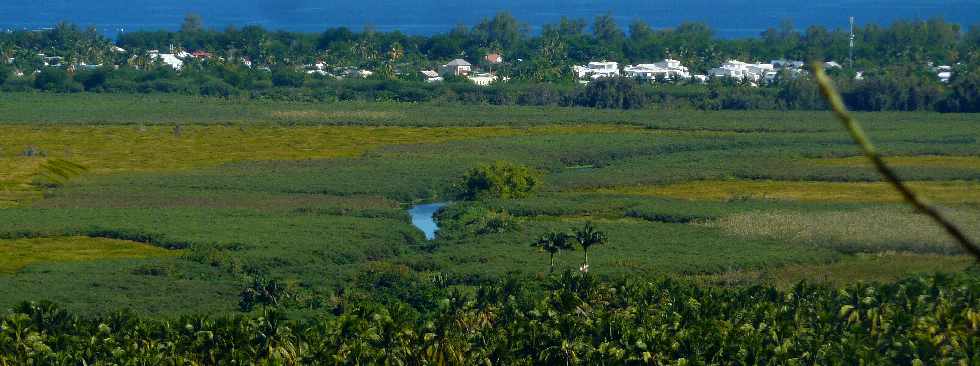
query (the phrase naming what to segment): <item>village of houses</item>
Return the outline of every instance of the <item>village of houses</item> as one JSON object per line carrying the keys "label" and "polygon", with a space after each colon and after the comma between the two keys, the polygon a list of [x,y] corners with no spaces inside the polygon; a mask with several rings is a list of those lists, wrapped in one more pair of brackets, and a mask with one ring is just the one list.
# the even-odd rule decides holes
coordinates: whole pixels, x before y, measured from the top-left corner
{"label": "village of houses", "polygon": [[[651,82],[684,82],[705,83],[713,79],[729,79],[755,86],[774,83],[781,76],[794,78],[804,74],[805,62],[779,59],[764,63],[750,63],[731,59],[717,67],[709,69],[706,74],[695,74],[678,60],[665,59],[659,62],[623,66],[614,61],[597,61],[570,67],[578,83],[585,84],[598,79],[622,77]],[[455,59],[436,69],[419,70],[423,80],[428,83],[443,82],[447,77],[464,78],[479,86],[488,86],[499,81],[508,81],[509,77],[502,77],[493,71],[493,66],[504,63],[504,57],[498,53],[492,53],[481,58],[488,67],[486,71],[463,59]],[[207,60],[212,58],[223,59],[205,51],[174,51],[172,46],[170,53],[162,53],[158,50],[151,50],[146,53],[150,60],[180,71],[189,59]],[[308,74],[338,79],[353,78],[369,78],[375,71],[352,67],[333,67],[323,62],[303,65],[303,71]],[[63,65],[61,57],[38,54],[45,67],[66,67],[70,69],[96,69],[102,66],[82,63]],[[948,82],[952,76],[953,67],[944,65],[936,66],[929,64],[930,68],[941,82]],[[825,69],[839,69],[843,67],[839,62],[830,61],[823,64]],[[247,58],[239,58],[239,62],[249,68],[253,68],[253,62]],[[126,53],[125,49],[112,45],[112,51],[116,53]],[[257,70],[272,71],[268,66],[255,66]],[[855,77],[858,81],[863,79],[863,72],[858,71]],[[136,59],[138,55],[131,55],[130,60]],[[23,72],[17,71],[18,76],[23,76]],[[7,63],[13,63],[14,59],[9,59]]]}

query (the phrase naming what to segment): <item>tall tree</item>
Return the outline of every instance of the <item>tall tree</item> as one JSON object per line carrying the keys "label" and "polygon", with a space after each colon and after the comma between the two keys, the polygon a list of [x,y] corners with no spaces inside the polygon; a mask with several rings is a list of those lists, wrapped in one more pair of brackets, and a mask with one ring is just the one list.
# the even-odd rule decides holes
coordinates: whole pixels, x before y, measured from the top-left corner
{"label": "tall tree", "polygon": [[610,44],[622,42],[625,37],[625,34],[615,21],[611,14],[605,14],[596,17],[593,26],[593,36],[599,41]]}
{"label": "tall tree", "polygon": [[500,12],[493,19],[485,20],[476,26],[473,33],[481,39],[482,46],[487,47],[495,43],[508,50],[518,46],[518,44],[524,40],[528,31],[527,25],[520,22],[508,12]]}
{"label": "tall tree", "polygon": [[590,247],[606,244],[608,240],[607,236],[604,232],[596,230],[592,222],[587,222],[585,226],[575,231],[575,239],[582,248],[584,252],[584,259],[583,272],[588,272],[589,268],[589,264],[588,251]]}
{"label": "tall tree", "polygon": [[204,31],[203,22],[201,16],[195,13],[186,14],[180,30],[183,33],[196,33]]}
{"label": "tall tree", "polygon": [[569,234],[562,232],[551,232],[538,239],[532,246],[538,248],[542,251],[549,253],[550,257],[550,272],[554,272],[555,266],[555,255],[559,253],[563,250],[574,250],[573,241],[574,238]]}

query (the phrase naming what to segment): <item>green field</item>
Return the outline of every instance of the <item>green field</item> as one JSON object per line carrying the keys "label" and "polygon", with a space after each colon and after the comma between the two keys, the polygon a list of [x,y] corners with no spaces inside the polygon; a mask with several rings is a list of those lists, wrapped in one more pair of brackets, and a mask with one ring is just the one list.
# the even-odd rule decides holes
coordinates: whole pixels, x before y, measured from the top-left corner
{"label": "green field", "polygon": [[[803,279],[821,282],[890,281],[916,273],[964,271],[972,263],[928,221],[906,209],[872,169],[863,164],[848,137],[827,113],[618,111],[552,108],[378,104],[293,104],[161,96],[0,94],[0,242],[0,307],[28,300],[55,300],[69,309],[96,315],[124,308],[151,315],[238,312],[241,291],[257,279],[279,280],[293,296],[288,309],[308,314],[342,293],[372,293],[377,272],[409,278],[434,278],[451,287],[470,288],[513,276],[536,279],[548,273],[548,256],[529,247],[542,234],[592,222],[609,236],[609,244],[590,252],[592,273],[607,278],[649,278],[664,276],[713,285],[767,283],[786,288]],[[975,115],[859,114],[877,144],[912,185],[945,207],[974,238],[980,236],[980,132]],[[452,201],[461,176],[476,165],[503,160],[532,167],[543,174],[544,186],[529,198],[454,203],[438,215],[443,231],[430,242],[411,225],[405,209],[417,202]],[[61,158],[88,168],[62,185],[44,181],[45,162]],[[578,269],[581,251],[558,255],[560,269]],[[503,230],[483,230],[488,218],[503,215],[508,224]],[[24,246],[53,253],[27,256]]]}

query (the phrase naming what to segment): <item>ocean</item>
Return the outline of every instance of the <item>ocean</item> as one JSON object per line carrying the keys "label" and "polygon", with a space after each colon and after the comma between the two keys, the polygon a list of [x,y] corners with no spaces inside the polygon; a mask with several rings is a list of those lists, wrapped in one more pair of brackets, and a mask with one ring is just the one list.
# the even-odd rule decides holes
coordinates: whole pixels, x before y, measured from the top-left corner
{"label": "ocean", "polygon": [[304,0],[0,0],[0,30],[39,29],[52,26],[63,20],[94,28],[111,37],[121,32],[141,30],[178,29],[186,13],[194,12],[202,16],[207,27],[221,29],[229,26],[260,25],[268,29],[311,32],[318,32],[330,27],[345,26],[358,31],[368,26],[380,31],[398,30],[408,34],[428,35],[447,31],[459,24],[470,26],[501,11],[509,11],[537,32],[544,24],[555,23],[562,17],[592,19],[597,15],[611,13],[624,28],[635,19],[644,20],[655,28],[671,28],[683,22],[704,22],[711,26],[719,37],[731,38],[756,36],[788,19],[799,29],[814,25],[846,29],[849,16],[854,16],[859,24],[869,23],[888,24],[896,20],[940,18],[967,26],[980,23],[980,0],[789,0],[767,1],[733,0],[620,0],[598,1],[572,0],[507,0],[491,1],[375,0],[339,1]]}

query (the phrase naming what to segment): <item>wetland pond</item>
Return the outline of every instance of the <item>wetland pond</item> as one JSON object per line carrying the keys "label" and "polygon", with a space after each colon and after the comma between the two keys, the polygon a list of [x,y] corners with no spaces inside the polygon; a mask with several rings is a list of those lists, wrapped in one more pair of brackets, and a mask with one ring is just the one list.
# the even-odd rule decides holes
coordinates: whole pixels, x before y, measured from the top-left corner
{"label": "wetland pond", "polygon": [[442,203],[434,203],[417,205],[408,210],[412,224],[423,232],[427,240],[431,240],[435,238],[436,232],[439,230],[438,225],[435,221],[434,216],[438,210],[449,204],[442,201]]}

